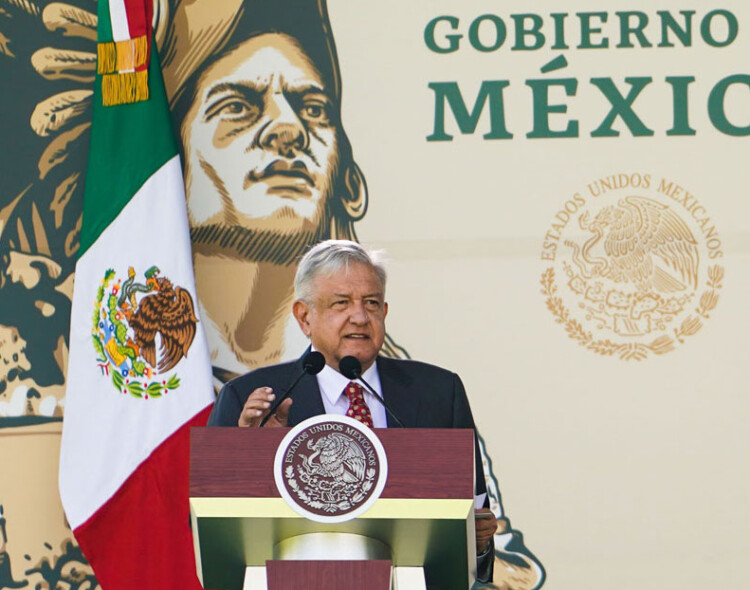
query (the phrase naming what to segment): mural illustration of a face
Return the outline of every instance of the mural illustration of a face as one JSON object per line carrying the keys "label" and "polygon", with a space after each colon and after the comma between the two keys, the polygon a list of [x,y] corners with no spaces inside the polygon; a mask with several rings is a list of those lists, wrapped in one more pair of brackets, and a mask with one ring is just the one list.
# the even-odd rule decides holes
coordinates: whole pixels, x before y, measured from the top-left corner
{"label": "mural illustration of a face", "polygon": [[[297,261],[310,245],[327,238],[356,239],[353,224],[366,212],[367,194],[363,176],[352,158],[351,148],[340,121],[340,93],[335,53],[325,28],[299,27],[271,6],[265,27],[252,18],[248,29],[240,17],[233,30],[228,41],[198,50],[177,33],[167,40],[165,82],[170,89],[182,148],[188,209],[199,303],[215,370],[220,379],[300,354],[307,343],[292,317],[293,281]],[[193,51],[201,54],[192,73],[169,68],[170,58]],[[313,22],[325,22],[316,5],[305,5]],[[197,22],[190,27],[206,26],[203,20]],[[295,32],[280,32],[287,25]]]}
{"label": "mural illustration of a face", "polygon": [[[185,155],[185,172],[187,199],[194,246],[198,252],[219,252],[228,256],[246,256],[243,246],[260,239],[265,242],[280,236],[296,235],[303,243],[310,243],[328,229],[334,177],[339,167],[338,130],[330,95],[316,67],[294,39],[284,34],[263,34],[246,40],[215,61],[200,75],[192,104],[183,122],[181,133]],[[225,240],[226,231],[239,229],[248,239]]]}

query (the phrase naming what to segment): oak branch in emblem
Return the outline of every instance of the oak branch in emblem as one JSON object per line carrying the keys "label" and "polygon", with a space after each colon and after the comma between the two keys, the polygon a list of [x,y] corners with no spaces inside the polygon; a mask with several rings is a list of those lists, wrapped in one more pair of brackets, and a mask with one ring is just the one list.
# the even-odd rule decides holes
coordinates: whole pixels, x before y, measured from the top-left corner
{"label": "oak branch in emblem", "polygon": [[[644,197],[628,196],[615,206],[604,207],[589,223],[588,212],[579,217],[579,227],[595,234],[580,247],[572,241],[565,241],[573,250],[573,260],[585,278],[603,277],[618,282],[632,282],[642,291],[676,292],[697,288],[698,276],[699,254],[696,240],[688,227],[682,219],[665,205]],[[592,250],[603,239],[604,257],[595,257]]]}
{"label": "oak branch in emblem", "polygon": [[[135,342],[140,348],[140,352],[145,361],[160,372],[165,372],[173,368],[187,353],[195,336],[197,319],[192,298],[189,292],[179,286],[174,287],[169,279],[162,277],[155,277],[155,292],[145,296],[141,299],[137,308],[129,319],[129,325],[133,329]],[[161,337],[160,357],[157,368],[156,351],[156,338],[157,332]]]}

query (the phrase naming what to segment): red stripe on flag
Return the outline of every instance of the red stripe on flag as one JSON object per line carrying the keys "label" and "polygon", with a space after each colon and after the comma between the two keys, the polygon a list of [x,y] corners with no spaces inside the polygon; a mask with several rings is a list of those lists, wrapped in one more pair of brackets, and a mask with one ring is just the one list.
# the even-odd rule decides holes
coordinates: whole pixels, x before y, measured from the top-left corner
{"label": "red stripe on flag", "polygon": [[192,535],[189,524],[189,435],[191,426],[205,426],[212,407],[208,406],[159,445],[105,504],[74,532],[80,546],[92,567],[102,588],[109,590],[202,590],[196,571]]}
{"label": "red stripe on flag", "polygon": [[[131,40],[141,36],[146,36],[148,47],[146,56],[151,56],[153,8],[153,0],[124,0],[130,36]],[[148,57],[143,65],[136,66],[135,70],[148,70]]]}
{"label": "red stripe on flag", "polygon": [[150,27],[152,12],[152,2],[145,0],[124,0],[124,2],[131,39],[147,34]]}

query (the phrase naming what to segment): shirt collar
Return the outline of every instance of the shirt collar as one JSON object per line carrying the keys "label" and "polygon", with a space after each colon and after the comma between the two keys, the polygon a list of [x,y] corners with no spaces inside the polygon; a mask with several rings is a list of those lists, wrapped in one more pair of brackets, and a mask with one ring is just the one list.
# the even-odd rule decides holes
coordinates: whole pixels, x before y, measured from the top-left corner
{"label": "shirt collar", "polygon": [[[336,403],[351,380],[326,364],[321,372],[317,376],[318,383],[321,394],[325,396],[332,405]],[[362,374],[363,379],[378,391],[380,381],[376,361]]]}

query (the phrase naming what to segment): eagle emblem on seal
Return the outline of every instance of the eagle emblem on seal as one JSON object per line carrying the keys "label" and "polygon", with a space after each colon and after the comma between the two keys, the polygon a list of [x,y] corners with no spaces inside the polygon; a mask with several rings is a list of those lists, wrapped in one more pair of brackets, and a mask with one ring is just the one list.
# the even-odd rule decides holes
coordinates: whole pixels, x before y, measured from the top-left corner
{"label": "eagle emblem on seal", "polygon": [[299,453],[297,464],[287,466],[284,474],[287,486],[308,509],[317,510],[324,514],[338,514],[348,512],[360,505],[371,495],[377,474],[377,469],[368,466],[368,459],[363,449],[352,437],[338,432],[328,434],[307,440],[305,447],[311,454]]}
{"label": "eagle emblem on seal", "polygon": [[161,380],[156,379],[175,368],[187,355],[196,333],[197,319],[191,293],[164,277],[157,266],[150,266],[140,278],[132,265],[124,279],[117,279],[113,268],[106,271],[97,294],[93,321],[92,336],[99,366],[105,375],[111,375],[112,383],[118,390],[140,398],[159,397],[178,387],[179,379],[176,374]]}
{"label": "eagle emblem on seal", "polygon": [[332,484],[341,486],[352,483],[360,483],[363,479],[365,474],[366,458],[360,447],[354,444],[351,438],[334,432],[315,441],[308,441],[307,448],[315,452],[310,455],[302,457],[303,466],[308,476],[320,476],[332,479]]}
{"label": "eagle emblem on seal", "polygon": [[[654,290],[664,293],[671,293],[698,288],[699,253],[696,239],[684,221],[665,205],[651,199],[629,195],[617,204],[604,207],[590,222],[588,211],[579,218],[580,228],[593,234],[580,248],[572,240],[565,243],[574,249],[573,260],[584,278],[598,277],[607,278],[617,283],[631,283],[643,292]],[[592,249],[603,239],[604,257],[592,256]]]}

